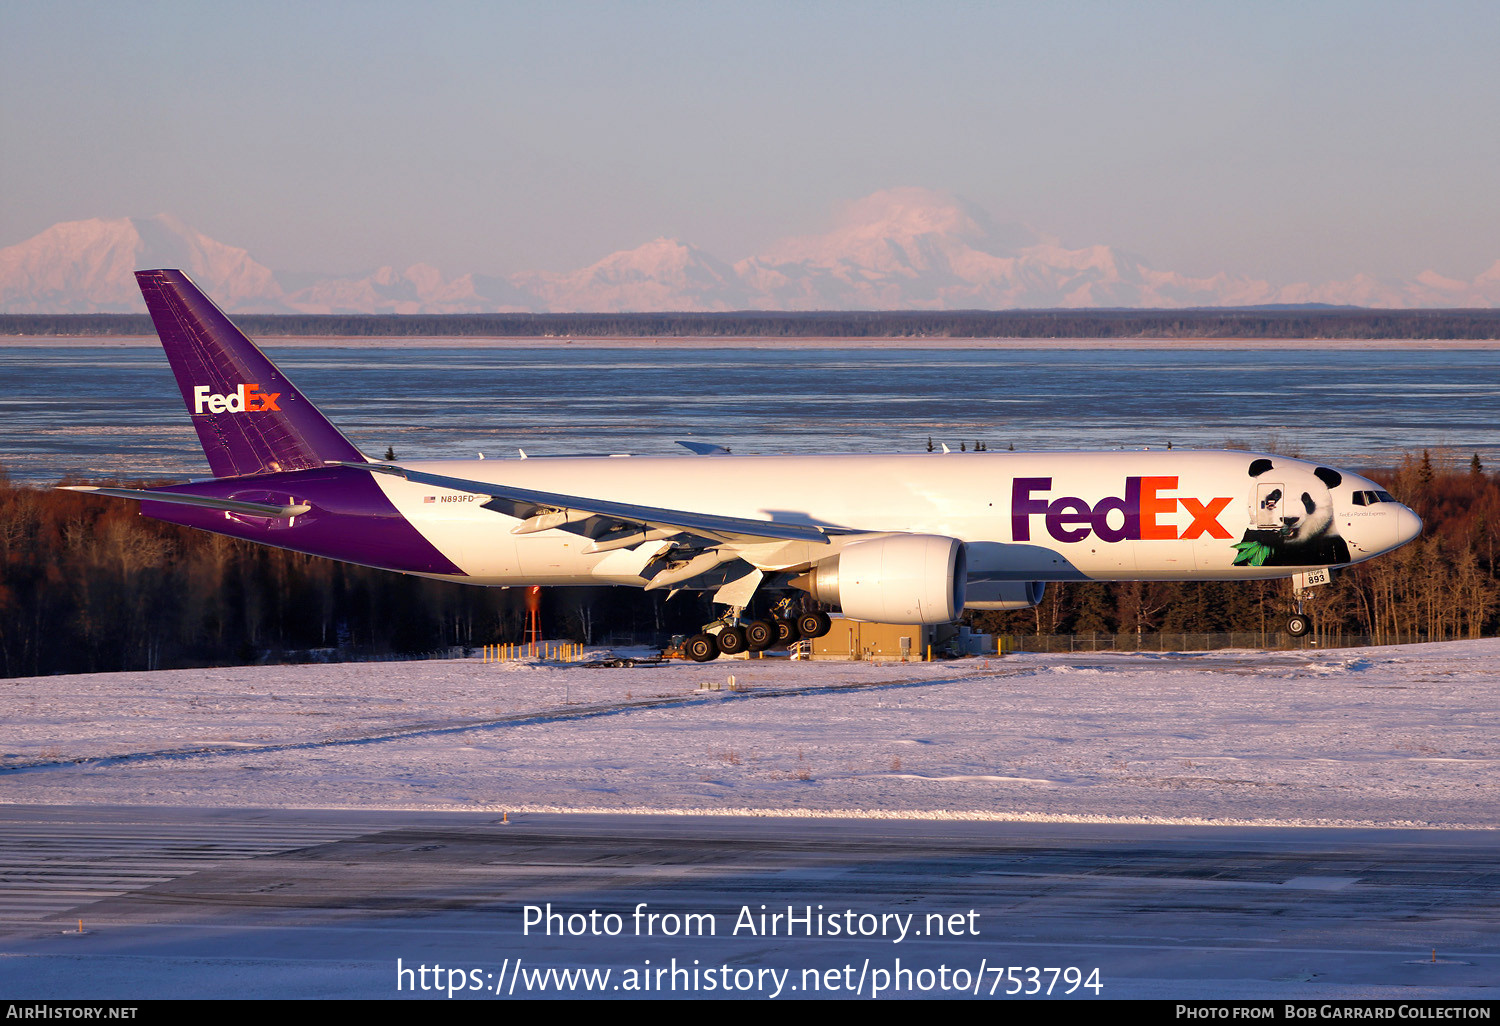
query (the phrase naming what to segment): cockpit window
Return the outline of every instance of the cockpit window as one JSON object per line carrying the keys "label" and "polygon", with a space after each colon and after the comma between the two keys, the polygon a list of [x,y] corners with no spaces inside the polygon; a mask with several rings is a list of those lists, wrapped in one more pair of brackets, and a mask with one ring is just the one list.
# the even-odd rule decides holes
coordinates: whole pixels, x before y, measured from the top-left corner
{"label": "cockpit window", "polygon": [[1353,504],[1357,506],[1362,506],[1366,505],[1366,492],[1361,491],[1353,493]]}
{"label": "cockpit window", "polygon": [[1380,502],[1391,502],[1393,503],[1397,501],[1388,492],[1381,490],[1374,493],[1376,499]]}

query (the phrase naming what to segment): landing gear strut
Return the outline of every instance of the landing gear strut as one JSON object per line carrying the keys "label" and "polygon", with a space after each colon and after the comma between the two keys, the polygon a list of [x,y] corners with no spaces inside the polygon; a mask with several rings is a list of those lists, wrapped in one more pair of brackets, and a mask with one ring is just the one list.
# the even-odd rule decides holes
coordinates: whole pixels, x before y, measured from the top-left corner
{"label": "landing gear strut", "polygon": [[780,639],[783,643],[792,644],[802,640],[809,640],[824,636],[831,628],[831,620],[827,614],[821,611],[798,612],[801,603],[800,599],[783,599],[778,605],[775,623]]}
{"label": "landing gear strut", "polygon": [[1292,638],[1301,638],[1312,632],[1313,624],[1311,616],[1304,611],[1304,601],[1311,589],[1328,584],[1332,579],[1332,575],[1327,568],[1296,574],[1291,577],[1295,612],[1289,616],[1286,622],[1286,631]]}

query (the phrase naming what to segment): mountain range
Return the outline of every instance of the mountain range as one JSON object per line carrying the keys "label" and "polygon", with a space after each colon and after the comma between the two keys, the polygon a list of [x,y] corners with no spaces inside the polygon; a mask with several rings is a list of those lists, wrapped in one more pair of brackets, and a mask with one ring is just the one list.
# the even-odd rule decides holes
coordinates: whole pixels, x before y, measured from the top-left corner
{"label": "mountain range", "polygon": [[1073,249],[1020,224],[996,222],[974,205],[923,188],[881,191],[850,205],[837,225],[826,233],[784,239],[757,255],[730,264],[684,241],[660,238],[571,272],[530,271],[503,277],[467,273],[451,279],[427,263],[344,276],[275,273],[244,250],[209,238],[172,216],[64,221],[19,244],[0,249],[0,313],[140,312],[143,308],[131,271],[148,267],[184,268],[227,312],[424,313],[906,309],[1161,308],[1318,304],[1389,308],[1440,307],[1500,307],[1500,259],[1469,282],[1426,271],[1407,281],[1362,276],[1322,283],[1277,283],[1228,273],[1197,277],[1151,267],[1141,259],[1103,244]]}

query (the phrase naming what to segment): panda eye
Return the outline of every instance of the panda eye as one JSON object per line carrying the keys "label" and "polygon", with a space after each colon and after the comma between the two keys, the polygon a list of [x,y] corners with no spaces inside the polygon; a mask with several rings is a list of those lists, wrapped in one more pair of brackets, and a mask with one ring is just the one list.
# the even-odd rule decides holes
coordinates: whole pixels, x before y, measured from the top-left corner
{"label": "panda eye", "polygon": [[1308,514],[1313,513],[1316,508],[1316,504],[1309,493],[1304,492],[1301,497],[1304,507]]}

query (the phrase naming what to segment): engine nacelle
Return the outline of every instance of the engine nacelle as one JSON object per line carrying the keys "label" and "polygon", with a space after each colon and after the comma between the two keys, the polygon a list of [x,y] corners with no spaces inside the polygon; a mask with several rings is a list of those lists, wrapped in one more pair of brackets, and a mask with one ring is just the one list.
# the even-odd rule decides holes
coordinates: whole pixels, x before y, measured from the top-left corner
{"label": "engine nacelle", "polygon": [[964,609],[967,578],[966,546],[956,538],[928,535],[895,535],[853,543],[843,548],[838,555],[815,564],[810,572],[795,579],[791,584],[809,592],[816,600],[840,608],[846,616],[860,620],[906,624],[935,624],[955,621]]}
{"label": "engine nacelle", "polygon": [[965,608],[985,610],[1018,610],[1037,606],[1042,600],[1045,590],[1045,582],[1029,581],[1005,581],[1001,582],[975,582],[968,585],[965,601]]}

